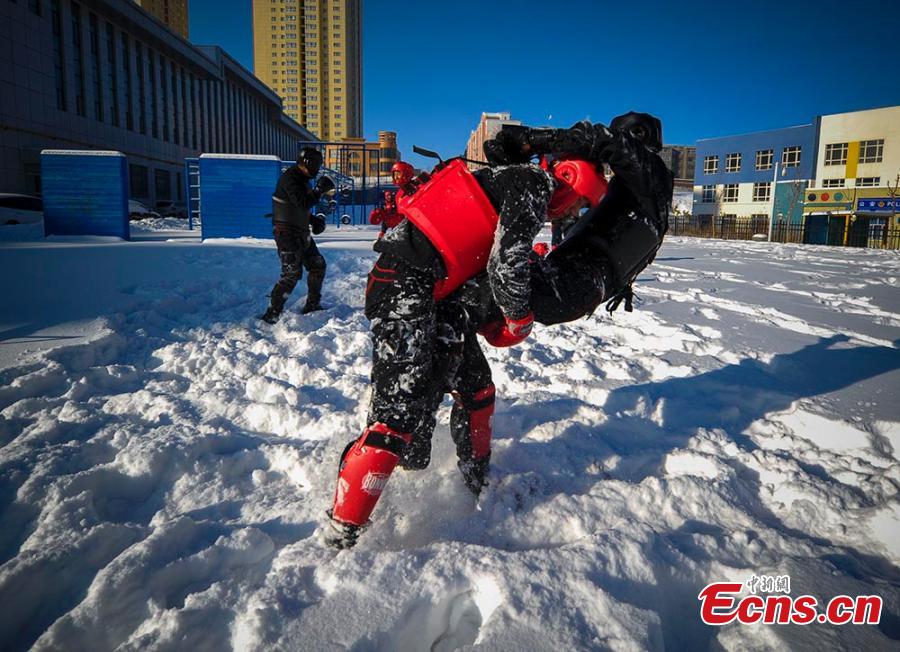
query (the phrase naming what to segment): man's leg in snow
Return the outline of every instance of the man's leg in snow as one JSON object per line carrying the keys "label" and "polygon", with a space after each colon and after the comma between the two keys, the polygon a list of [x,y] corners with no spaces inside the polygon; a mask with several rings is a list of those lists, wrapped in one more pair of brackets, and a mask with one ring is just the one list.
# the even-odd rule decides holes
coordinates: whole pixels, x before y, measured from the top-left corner
{"label": "man's leg in snow", "polygon": [[382,256],[370,276],[367,292],[366,314],[372,321],[373,346],[372,395],[367,427],[362,436],[348,448],[342,458],[331,518],[354,539],[360,528],[365,525],[402,453],[411,440],[412,433],[431,404],[432,370],[436,328],[433,296],[434,276],[411,268],[389,256]]}
{"label": "man's leg in snow", "polygon": [[474,332],[466,334],[463,359],[453,393],[454,403],[451,413],[451,433],[457,448],[458,465],[468,488],[477,496],[485,484],[491,453],[492,423],[495,401],[495,390],[492,381],[490,368]]}

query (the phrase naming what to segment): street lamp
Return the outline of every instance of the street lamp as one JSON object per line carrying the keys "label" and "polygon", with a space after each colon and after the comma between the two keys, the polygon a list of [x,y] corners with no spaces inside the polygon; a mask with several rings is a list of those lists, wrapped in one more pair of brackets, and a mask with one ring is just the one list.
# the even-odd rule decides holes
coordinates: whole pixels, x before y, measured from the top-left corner
{"label": "street lamp", "polygon": [[[777,197],[777,188],[779,168],[782,162],[775,162],[772,186],[772,199],[773,203],[769,221],[768,236],[768,241],[771,242],[773,235],[773,225],[775,216]],[[781,168],[781,175],[784,176],[786,172],[786,168]]]}

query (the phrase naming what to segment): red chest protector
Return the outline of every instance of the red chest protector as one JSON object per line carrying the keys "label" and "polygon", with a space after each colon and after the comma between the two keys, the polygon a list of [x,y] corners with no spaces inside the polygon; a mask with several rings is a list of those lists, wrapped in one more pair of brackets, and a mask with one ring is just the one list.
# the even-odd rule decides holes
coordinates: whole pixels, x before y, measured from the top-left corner
{"label": "red chest protector", "polygon": [[448,275],[436,283],[434,294],[436,301],[444,298],[468,280],[485,270],[494,239],[499,217],[487,196],[462,160],[452,159],[433,173],[430,179],[410,194],[397,198],[397,210],[409,219],[433,244],[441,256]]}

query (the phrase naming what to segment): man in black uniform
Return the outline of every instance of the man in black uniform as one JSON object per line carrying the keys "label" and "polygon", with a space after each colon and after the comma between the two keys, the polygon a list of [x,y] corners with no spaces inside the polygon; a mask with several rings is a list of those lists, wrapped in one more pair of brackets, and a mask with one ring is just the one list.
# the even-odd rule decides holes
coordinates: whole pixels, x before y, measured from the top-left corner
{"label": "man in black uniform", "polygon": [[301,151],[296,164],[282,174],[277,184],[273,198],[273,232],[281,264],[281,276],[270,293],[270,306],[260,318],[271,324],[276,323],[282,312],[287,299],[302,276],[302,267],[306,267],[308,291],[306,303],[302,310],[303,314],[322,309],[321,294],[326,268],[325,259],[319,252],[310,233],[319,234],[325,230],[325,218],[311,215],[311,210],[323,196],[333,195],[336,187],[328,176],[321,176],[313,189],[309,182],[319,174],[323,160],[322,154],[316,148],[306,147]]}

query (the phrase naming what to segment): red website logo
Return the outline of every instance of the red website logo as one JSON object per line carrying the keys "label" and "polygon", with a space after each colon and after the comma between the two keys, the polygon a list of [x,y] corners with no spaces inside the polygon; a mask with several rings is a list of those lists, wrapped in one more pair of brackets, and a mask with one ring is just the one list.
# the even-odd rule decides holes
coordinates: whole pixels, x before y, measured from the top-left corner
{"label": "red website logo", "polygon": [[[722,626],[735,621],[745,624],[790,624],[805,625],[815,623],[839,625],[850,624],[879,624],[883,603],[882,597],[875,595],[858,596],[840,595],[830,598],[821,612],[818,599],[811,595],[790,596],[790,576],[753,576],[746,582],[718,582],[707,585],[697,597],[701,602],[701,618],[707,625]],[[751,594],[739,597],[746,585]],[[756,595],[757,590],[761,591],[767,595]]]}

